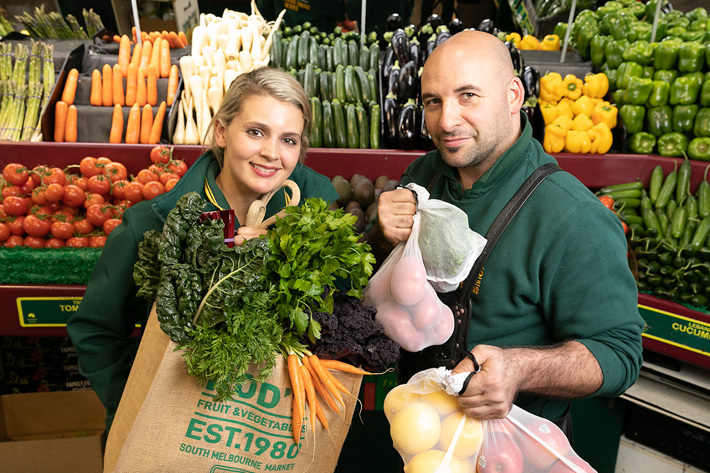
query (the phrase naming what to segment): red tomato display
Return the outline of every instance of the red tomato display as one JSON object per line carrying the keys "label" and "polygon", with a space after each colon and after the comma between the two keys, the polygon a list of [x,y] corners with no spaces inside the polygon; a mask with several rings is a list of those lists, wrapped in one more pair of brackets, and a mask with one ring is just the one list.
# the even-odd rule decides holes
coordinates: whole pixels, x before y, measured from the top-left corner
{"label": "red tomato display", "polygon": [[132,203],[136,203],[141,201],[144,199],[143,194],[143,184],[137,181],[133,181],[128,184],[125,188],[125,195],[126,199]]}
{"label": "red tomato display", "polygon": [[80,161],[79,168],[81,173],[85,176],[90,177],[101,173],[101,168],[98,167],[97,160],[95,157],[87,156]]}
{"label": "red tomato display", "polygon": [[89,237],[72,237],[67,240],[65,244],[66,247],[81,248],[88,247],[89,245]]}
{"label": "red tomato display", "polygon": [[94,231],[95,227],[88,219],[84,218],[84,219],[77,220],[73,222],[74,228],[76,233],[81,236],[90,234]]}
{"label": "red tomato display", "polygon": [[24,246],[24,239],[22,236],[16,235],[12,235],[4,242],[3,246],[6,247],[11,248],[19,246]]}
{"label": "red tomato display", "polygon": [[71,184],[64,187],[64,195],[62,199],[62,202],[69,206],[74,207],[78,207],[82,205],[86,197],[86,194],[84,190],[76,185]]}
{"label": "red tomato display", "polygon": [[23,228],[26,234],[32,237],[42,238],[48,234],[50,230],[51,224],[49,219],[41,219],[35,215],[27,215],[23,221]]}
{"label": "red tomato display", "polygon": [[0,242],[3,242],[7,240],[11,235],[10,229],[8,225],[6,223],[0,222]]}
{"label": "red tomato display", "polygon": [[74,236],[74,228],[73,224],[69,222],[64,222],[56,221],[51,224],[50,231],[51,235],[57,239],[66,240]]}
{"label": "red tomato display", "polygon": [[23,184],[28,180],[30,175],[28,170],[22,165],[18,163],[8,163],[3,169],[3,178],[12,185],[19,186]]}
{"label": "red tomato display", "polygon": [[44,197],[47,201],[52,202],[56,202],[61,201],[64,195],[64,186],[57,183],[51,183],[45,188],[44,193]]}
{"label": "red tomato display", "polygon": [[166,146],[157,146],[152,148],[150,152],[150,158],[151,162],[155,163],[167,164],[172,157],[172,147]]}
{"label": "red tomato display", "polygon": [[143,196],[147,201],[165,192],[164,186],[158,181],[152,181],[145,184],[142,190]]}
{"label": "red tomato display", "polygon": [[24,246],[31,248],[44,248],[46,245],[46,241],[44,238],[32,236],[26,236],[24,239]]}
{"label": "red tomato display", "polygon": [[97,227],[101,227],[105,221],[109,218],[111,218],[112,214],[110,206],[105,205],[101,204],[94,204],[86,208],[86,219],[93,225]]}
{"label": "red tomato display", "polygon": [[119,162],[114,161],[107,164],[106,167],[106,173],[112,182],[116,182],[118,181],[127,179],[128,175],[127,169],[123,164]]}
{"label": "red tomato display", "polygon": [[87,190],[93,193],[103,195],[108,195],[111,189],[112,181],[108,176],[103,174],[99,174],[89,178],[87,184]]}
{"label": "red tomato display", "polygon": [[108,235],[112,232],[114,228],[121,224],[121,220],[114,218],[108,218],[104,223],[102,228],[105,234]]}
{"label": "red tomato display", "polygon": [[21,216],[27,213],[28,207],[26,200],[24,198],[12,195],[5,197],[3,204],[5,213],[12,216]]}

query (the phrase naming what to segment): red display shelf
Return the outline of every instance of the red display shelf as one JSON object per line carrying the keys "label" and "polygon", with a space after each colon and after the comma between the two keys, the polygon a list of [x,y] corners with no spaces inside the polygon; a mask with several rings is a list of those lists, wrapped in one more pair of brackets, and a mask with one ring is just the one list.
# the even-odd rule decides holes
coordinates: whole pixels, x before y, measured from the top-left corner
{"label": "red display shelf", "polygon": [[[62,167],[78,164],[84,156],[103,156],[124,163],[132,174],[149,165],[149,153],[153,145],[104,144],[88,143],[6,143],[0,143],[0,170],[6,163],[19,162],[30,168],[40,164]],[[587,187],[594,189],[609,185],[638,180],[647,183],[654,167],[660,164],[666,173],[678,166],[683,160],[652,155],[611,154],[603,155],[578,155],[562,153],[555,156],[562,168],[574,175]],[[326,148],[315,148],[308,151],[305,163],[315,170],[329,177],[340,175],[348,179],[356,172],[374,180],[382,174],[398,180],[407,167],[423,151],[334,149]],[[20,311],[17,299],[38,298],[82,297],[85,286],[39,285],[0,285],[0,336],[66,336],[66,329],[60,324],[27,323]],[[673,314],[692,319],[709,322],[708,316],[671,302],[640,294],[640,303]],[[644,347],[681,358],[694,363],[703,364],[708,357],[702,354],[698,355],[681,347],[644,336]],[[184,146],[176,145],[175,156],[190,165],[208,148],[200,146]],[[701,179],[707,163],[691,160],[693,170],[690,190],[694,191]]]}

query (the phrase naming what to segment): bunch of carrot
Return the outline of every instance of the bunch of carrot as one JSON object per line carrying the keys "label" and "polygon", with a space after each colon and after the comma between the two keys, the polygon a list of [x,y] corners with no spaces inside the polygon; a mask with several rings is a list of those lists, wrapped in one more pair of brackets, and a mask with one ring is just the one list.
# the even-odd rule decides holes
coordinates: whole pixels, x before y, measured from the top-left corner
{"label": "bunch of carrot", "polygon": [[[169,41],[171,48],[184,48],[189,44],[185,33],[181,31],[178,32],[162,30],[164,31],[154,31],[150,32],[142,31],[140,32],[141,38],[141,42],[144,43],[149,42],[154,43],[157,38]],[[111,41],[118,43],[120,43],[122,36],[114,35],[113,38],[106,37],[102,38],[107,42]],[[132,27],[132,42],[137,43],[136,27]]]}
{"label": "bunch of carrot", "polygon": [[72,68],[67,76],[61,99],[56,102],[55,108],[54,137],[54,142],[76,142],[78,130],[77,126],[78,120],[78,116],[77,109],[74,102],[78,81],[79,72],[76,68]]}
{"label": "bunch of carrot", "polygon": [[344,408],[345,404],[342,394],[353,396],[348,390],[329,370],[334,370],[361,375],[370,375],[374,374],[341,361],[336,360],[320,359],[316,354],[307,354],[301,357],[292,351],[287,356],[287,366],[293,393],[292,410],[292,424],[293,436],[297,445],[300,441],[301,428],[306,414],[306,405],[310,412],[310,423],[312,431],[316,430],[316,416],[325,429],[330,430],[327,417],[317,396],[319,395],[334,412],[340,413],[339,402]]}

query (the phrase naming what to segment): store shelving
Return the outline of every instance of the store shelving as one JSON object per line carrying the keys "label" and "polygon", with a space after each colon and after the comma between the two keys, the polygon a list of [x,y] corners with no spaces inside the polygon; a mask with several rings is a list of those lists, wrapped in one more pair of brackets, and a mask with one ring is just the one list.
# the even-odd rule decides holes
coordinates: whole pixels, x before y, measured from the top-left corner
{"label": "store shelving", "polygon": [[[67,336],[62,317],[68,317],[84,293],[84,285],[0,285],[0,336]],[[710,315],[690,309],[680,304],[640,293],[639,304],[641,311],[650,310],[660,323],[647,327],[643,347],[693,363],[710,367]],[[89,143],[67,143],[60,145],[53,143],[1,143],[0,148],[0,168],[10,162],[19,162],[31,167],[40,164],[49,164],[64,167],[77,163],[85,156],[104,156],[123,162],[130,172],[136,172],[148,162],[150,145],[116,145]],[[650,155],[613,154],[599,155],[577,155],[562,153],[555,156],[562,168],[574,175],[584,184],[591,189],[638,179],[646,183],[654,167],[660,164],[666,173],[680,163],[679,159]],[[374,180],[382,174],[398,179],[412,160],[421,155],[423,151],[332,149],[310,149],[305,161],[308,166],[329,177],[339,174],[348,179],[356,172]],[[175,155],[190,165],[207,149],[201,146],[175,146]],[[696,189],[707,163],[693,161],[691,189]],[[32,313],[30,309],[36,306],[42,300],[44,313]],[[688,337],[687,329],[673,327],[686,327],[689,323],[697,335]]]}

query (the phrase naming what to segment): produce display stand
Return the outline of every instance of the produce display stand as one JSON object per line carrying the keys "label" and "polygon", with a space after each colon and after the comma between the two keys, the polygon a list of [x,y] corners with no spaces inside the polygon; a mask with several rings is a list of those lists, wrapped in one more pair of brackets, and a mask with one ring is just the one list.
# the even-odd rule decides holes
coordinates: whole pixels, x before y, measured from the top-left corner
{"label": "produce display stand", "polygon": [[[66,336],[65,321],[77,307],[86,287],[80,285],[0,285],[0,336]],[[670,301],[640,293],[639,304],[641,314],[653,319],[653,323],[649,323],[644,334],[644,348],[710,368],[710,315]],[[43,143],[0,143],[0,167],[10,162],[18,162],[30,167],[40,164],[49,164],[62,167],[78,163],[85,156],[105,156],[124,163],[130,173],[135,173],[146,165],[151,145],[116,145],[89,143],[64,143],[60,145],[47,142]],[[647,183],[653,168],[660,164],[667,174],[682,160],[652,155],[611,154],[603,155],[577,155],[562,153],[555,156],[562,168],[574,175],[584,184],[592,190],[608,185],[638,180]],[[383,174],[398,180],[409,163],[424,152],[420,151],[318,148],[309,150],[305,164],[330,178],[340,174],[347,179],[357,172],[372,180]],[[178,146],[173,147],[175,156],[190,165],[207,149],[201,146]],[[693,160],[691,191],[697,189],[707,163]]]}

